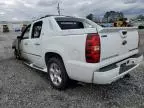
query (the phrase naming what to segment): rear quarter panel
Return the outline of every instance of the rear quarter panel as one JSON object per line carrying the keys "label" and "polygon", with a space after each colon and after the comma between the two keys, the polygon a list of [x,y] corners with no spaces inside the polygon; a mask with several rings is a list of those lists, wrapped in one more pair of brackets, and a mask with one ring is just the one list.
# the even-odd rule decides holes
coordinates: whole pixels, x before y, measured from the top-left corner
{"label": "rear quarter panel", "polygon": [[43,47],[43,51],[42,52],[44,57],[47,52],[51,52],[58,53],[62,58],[66,68],[68,74],[70,78],[75,79],[79,79],[74,77],[79,76],[78,74],[81,70],[80,69],[79,71],[77,67],[73,65],[72,67],[73,62],[74,64],[80,62],[82,63],[85,62],[85,48],[86,36],[88,35],[84,34],[82,35],[73,35],[57,36],[51,36],[49,37],[43,36],[47,38],[43,38],[42,47]]}
{"label": "rear quarter panel", "polygon": [[71,35],[67,36],[52,36],[47,38],[43,38],[43,40],[42,45],[44,50],[43,51],[43,55],[46,52],[55,52],[59,53],[63,58],[65,62],[66,61],[68,62],[70,60],[83,61],[81,62],[85,61],[85,47],[86,35]]}

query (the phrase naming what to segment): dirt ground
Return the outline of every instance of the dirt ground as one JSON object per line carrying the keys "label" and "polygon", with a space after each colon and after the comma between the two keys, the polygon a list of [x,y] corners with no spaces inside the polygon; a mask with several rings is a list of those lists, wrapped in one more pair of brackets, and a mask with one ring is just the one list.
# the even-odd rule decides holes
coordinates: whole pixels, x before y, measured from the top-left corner
{"label": "dirt ground", "polygon": [[[144,64],[142,63],[140,67],[131,72],[131,77],[118,80],[117,82],[113,83],[110,85],[102,85],[84,84],[70,85],[70,86],[67,90],[63,91],[58,91],[51,88],[50,83],[47,79],[47,77],[46,73],[41,72],[34,69],[30,68],[23,64],[23,62],[15,59],[13,55],[13,51],[11,50],[11,46],[13,39],[15,39],[17,35],[20,35],[17,33],[0,33],[0,108],[144,108]],[[141,39],[140,52],[143,53],[144,51],[143,42],[144,44],[144,31],[139,31],[139,32]]]}

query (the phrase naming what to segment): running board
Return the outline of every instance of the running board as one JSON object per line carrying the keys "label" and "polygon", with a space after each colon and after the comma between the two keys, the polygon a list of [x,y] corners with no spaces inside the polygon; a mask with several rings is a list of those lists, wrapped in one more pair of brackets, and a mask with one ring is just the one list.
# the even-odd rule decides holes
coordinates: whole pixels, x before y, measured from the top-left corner
{"label": "running board", "polygon": [[45,72],[47,72],[47,68],[42,68],[37,66],[32,63],[30,63],[24,62],[24,64],[31,67],[32,68]]}

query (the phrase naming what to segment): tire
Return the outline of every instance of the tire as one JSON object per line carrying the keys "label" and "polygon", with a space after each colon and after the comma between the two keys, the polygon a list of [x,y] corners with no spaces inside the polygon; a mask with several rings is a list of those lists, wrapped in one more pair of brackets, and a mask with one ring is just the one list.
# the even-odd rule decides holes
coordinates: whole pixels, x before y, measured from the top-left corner
{"label": "tire", "polygon": [[129,73],[125,75],[124,78],[130,78],[131,76]]}
{"label": "tire", "polygon": [[14,49],[14,54],[16,59],[20,60],[20,55],[16,49]]}
{"label": "tire", "polygon": [[78,81],[70,79],[69,81],[71,85],[77,85],[78,83]]}
{"label": "tire", "polygon": [[69,81],[69,77],[68,76],[63,62],[60,58],[56,57],[51,57],[53,58],[49,59],[48,63],[47,61],[47,66],[48,76],[50,80],[50,83],[52,87],[59,90],[63,90],[67,88],[68,86]]}

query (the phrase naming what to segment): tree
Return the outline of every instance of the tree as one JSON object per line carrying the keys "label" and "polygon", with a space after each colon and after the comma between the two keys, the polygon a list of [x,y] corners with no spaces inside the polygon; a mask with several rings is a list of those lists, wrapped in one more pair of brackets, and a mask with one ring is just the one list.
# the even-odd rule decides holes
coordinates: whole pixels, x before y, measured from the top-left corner
{"label": "tree", "polygon": [[86,16],[87,19],[92,20],[93,20],[93,16],[94,18],[93,14],[90,14]]}
{"label": "tree", "polygon": [[117,19],[124,18],[124,14],[121,12],[109,11],[105,13],[103,19],[104,22],[113,22],[117,20]]}
{"label": "tree", "polygon": [[139,20],[144,20],[144,16],[142,15],[138,15],[137,18]]}

